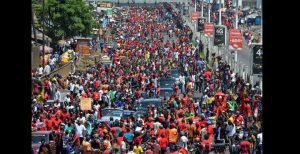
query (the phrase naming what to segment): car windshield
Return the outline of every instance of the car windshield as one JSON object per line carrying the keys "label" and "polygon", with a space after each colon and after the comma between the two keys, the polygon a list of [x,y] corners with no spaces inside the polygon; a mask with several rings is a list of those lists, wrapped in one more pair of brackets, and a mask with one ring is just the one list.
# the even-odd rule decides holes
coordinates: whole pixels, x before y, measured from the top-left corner
{"label": "car windshield", "polygon": [[139,109],[147,109],[148,105],[151,105],[152,104],[156,106],[157,108],[159,106],[160,102],[161,101],[142,101],[140,104]]}
{"label": "car windshield", "polygon": [[107,116],[114,117],[112,116],[117,117],[121,117],[122,113],[122,111],[111,111],[113,112],[109,112],[104,116]]}
{"label": "car windshield", "polygon": [[105,109],[101,110],[101,115],[104,116],[121,116],[122,112],[121,110],[111,109]]}
{"label": "car windshield", "polygon": [[172,70],[170,70],[172,77],[179,78],[180,75],[178,70],[174,69]]}
{"label": "car windshield", "polygon": [[173,85],[176,81],[174,79],[170,78],[168,79],[166,79],[160,80],[160,86],[161,88],[168,87],[172,87]]}
{"label": "car windshield", "polygon": [[40,143],[43,139],[43,141],[47,141],[46,136],[46,134],[32,134],[32,142],[35,143]]}
{"label": "car windshield", "polygon": [[168,97],[172,95],[173,91],[172,89],[161,89],[160,93],[160,97],[164,97],[164,96]]}

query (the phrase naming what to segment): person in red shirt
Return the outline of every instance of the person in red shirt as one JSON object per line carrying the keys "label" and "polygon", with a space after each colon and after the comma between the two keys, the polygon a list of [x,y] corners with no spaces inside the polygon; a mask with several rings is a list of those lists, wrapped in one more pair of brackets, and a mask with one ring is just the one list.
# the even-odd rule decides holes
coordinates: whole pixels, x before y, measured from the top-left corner
{"label": "person in red shirt", "polygon": [[189,98],[185,93],[184,96],[181,100],[182,106],[185,107],[188,105]]}
{"label": "person in red shirt", "polygon": [[239,111],[236,112],[237,114],[235,118],[235,122],[236,126],[238,126],[244,124],[244,119],[242,115],[241,115]]}
{"label": "person in red shirt", "polygon": [[167,148],[169,143],[168,144],[168,140],[165,134],[162,134],[161,137],[160,141],[159,139],[159,144],[161,148],[161,151],[163,154],[167,152]]}
{"label": "person in red shirt", "polygon": [[162,125],[160,125],[157,131],[157,136],[162,136],[162,134],[165,134],[165,137],[167,132],[166,130],[165,127],[164,129]]}
{"label": "person in red shirt", "polygon": [[52,129],[53,123],[53,122],[49,114],[47,117],[47,119],[45,119],[45,122],[46,128],[48,131]]}
{"label": "person in red shirt", "polygon": [[247,138],[245,137],[243,137],[243,141],[241,143],[240,141],[240,146],[241,154],[250,154],[250,147],[251,143],[245,139]]}
{"label": "person in red shirt", "polygon": [[180,123],[178,123],[178,127],[180,131],[182,131],[186,132],[187,128],[186,125],[185,120],[186,119],[182,118]]}
{"label": "person in red shirt", "polygon": [[74,146],[74,151],[75,153],[79,153],[80,142],[80,138],[78,134],[77,134],[75,130],[72,130],[72,132],[73,142],[72,142]]}
{"label": "person in red shirt", "polygon": [[59,118],[59,116],[56,116],[56,118],[52,120],[52,123],[53,127],[59,127],[59,126],[62,122]]}
{"label": "person in red shirt", "polygon": [[211,149],[211,141],[209,140],[209,136],[207,133],[204,137],[204,139],[201,143],[202,146],[204,150],[205,151],[209,152]]}
{"label": "person in red shirt", "polygon": [[63,122],[65,122],[65,121],[69,116],[70,118],[70,115],[68,111],[64,108],[63,109],[61,113],[60,114],[62,123]]}

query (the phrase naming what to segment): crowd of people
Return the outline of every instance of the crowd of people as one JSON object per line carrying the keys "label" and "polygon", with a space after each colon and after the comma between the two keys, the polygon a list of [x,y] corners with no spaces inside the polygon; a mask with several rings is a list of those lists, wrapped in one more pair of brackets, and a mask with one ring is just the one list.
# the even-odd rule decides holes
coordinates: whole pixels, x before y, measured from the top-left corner
{"label": "crowd of people", "polygon": [[[70,75],[65,79],[59,75],[52,77],[47,76],[43,78],[37,74],[33,74],[32,125],[33,131],[52,131],[51,136],[55,140],[57,153],[85,152],[92,151],[107,154],[129,154],[186,153],[192,150],[196,151],[209,152],[216,149],[217,144],[229,145],[231,152],[240,151],[245,154],[247,153],[260,152],[262,145],[262,98],[261,91],[255,86],[245,82],[239,75],[232,72],[231,68],[223,58],[214,56],[210,59],[213,64],[212,68],[208,65],[206,60],[200,57],[200,53],[203,52],[203,44],[199,38],[193,36],[193,30],[185,24],[180,14],[176,13],[169,3],[160,3],[154,6],[132,7],[124,7],[122,11],[126,12],[130,15],[122,17],[122,22],[107,24],[106,29],[118,29],[113,39],[117,44],[117,48],[109,48],[104,42],[101,46],[102,52],[110,57],[113,65],[105,65],[100,62],[95,66],[88,66],[87,72],[76,72]],[[128,110],[134,110],[134,105],[143,99],[142,93],[154,92],[154,97],[160,97],[159,79],[170,77],[171,68],[177,68],[181,74],[178,82],[174,83],[173,87],[174,91],[170,98],[161,98],[166,110],[159,110],[157,106],[149,105],[147,114],[136,117],[132,115],[125,119],[117,120],[111,119],[110,123],[98,122],[101,118],[101,109],[109,107],[116,107]],[[79,103],[81,98],[92,98],[92,110],[82,111]],[[61,100],[60,92],[61,88],[69,91],[65,99]],[[54,103],[46,106],[46,101],[53,98]],[[200,98],[194,97],[194,93],[203,93]],[[51,150],[45,146],[48,152]]]}

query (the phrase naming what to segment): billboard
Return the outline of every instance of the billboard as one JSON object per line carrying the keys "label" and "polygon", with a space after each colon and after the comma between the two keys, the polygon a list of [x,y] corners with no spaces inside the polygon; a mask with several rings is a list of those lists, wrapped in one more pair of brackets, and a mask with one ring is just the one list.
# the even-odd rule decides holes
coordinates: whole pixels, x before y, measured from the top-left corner
{"label": "billboard", "polygon": [[241,50],[243,47],[243,41],[241,31],[238,29],[232,29],[230,30],[229,31],[229,49],[234,50]]}
{"label": "billboard", "polygon": [[214,35],[214,25],[215,24],[211,23],[206,22],[204,25],[204,33],[206,37],[213,37]]}
{"label": "billboard", "polygon": [[215,26],[214,41],[214,45],[217,46],[225,46],[226,44],[226,27],[224,26]]}
{"label": "billboard", "polygon": [[204,30],[204,23],[206,22],[206,18],[198,18],[198,24],[197,31],[199,32],[203,32]]}
{"label": "billboard", "polygon": [[191,16],[192,22],[196,22],[199,17],[200,13],[198,12],[193,11]]}
{"label": "billboard", "polygon": [[262,45],[254,45],[252,49],[253,53],[253,63],[252,70],[253,74],[262,74],[262,66],[263,50]]}

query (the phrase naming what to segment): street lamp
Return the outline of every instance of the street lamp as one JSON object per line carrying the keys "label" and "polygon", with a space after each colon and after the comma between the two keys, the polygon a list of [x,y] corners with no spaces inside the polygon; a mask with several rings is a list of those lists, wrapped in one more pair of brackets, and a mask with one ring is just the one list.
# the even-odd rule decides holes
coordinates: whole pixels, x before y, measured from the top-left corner
{"label": "street lamp", "polygon": [[42,12],[43,10],[42,19],[42,23],[43,31],[42,35],[43,43],[43,49],[42,47],[43,51],[43,68],[45,68],[45,26],[44,21],[45,13],[44,9],[45,5],[44,1],[46,0],[42,0]]}

